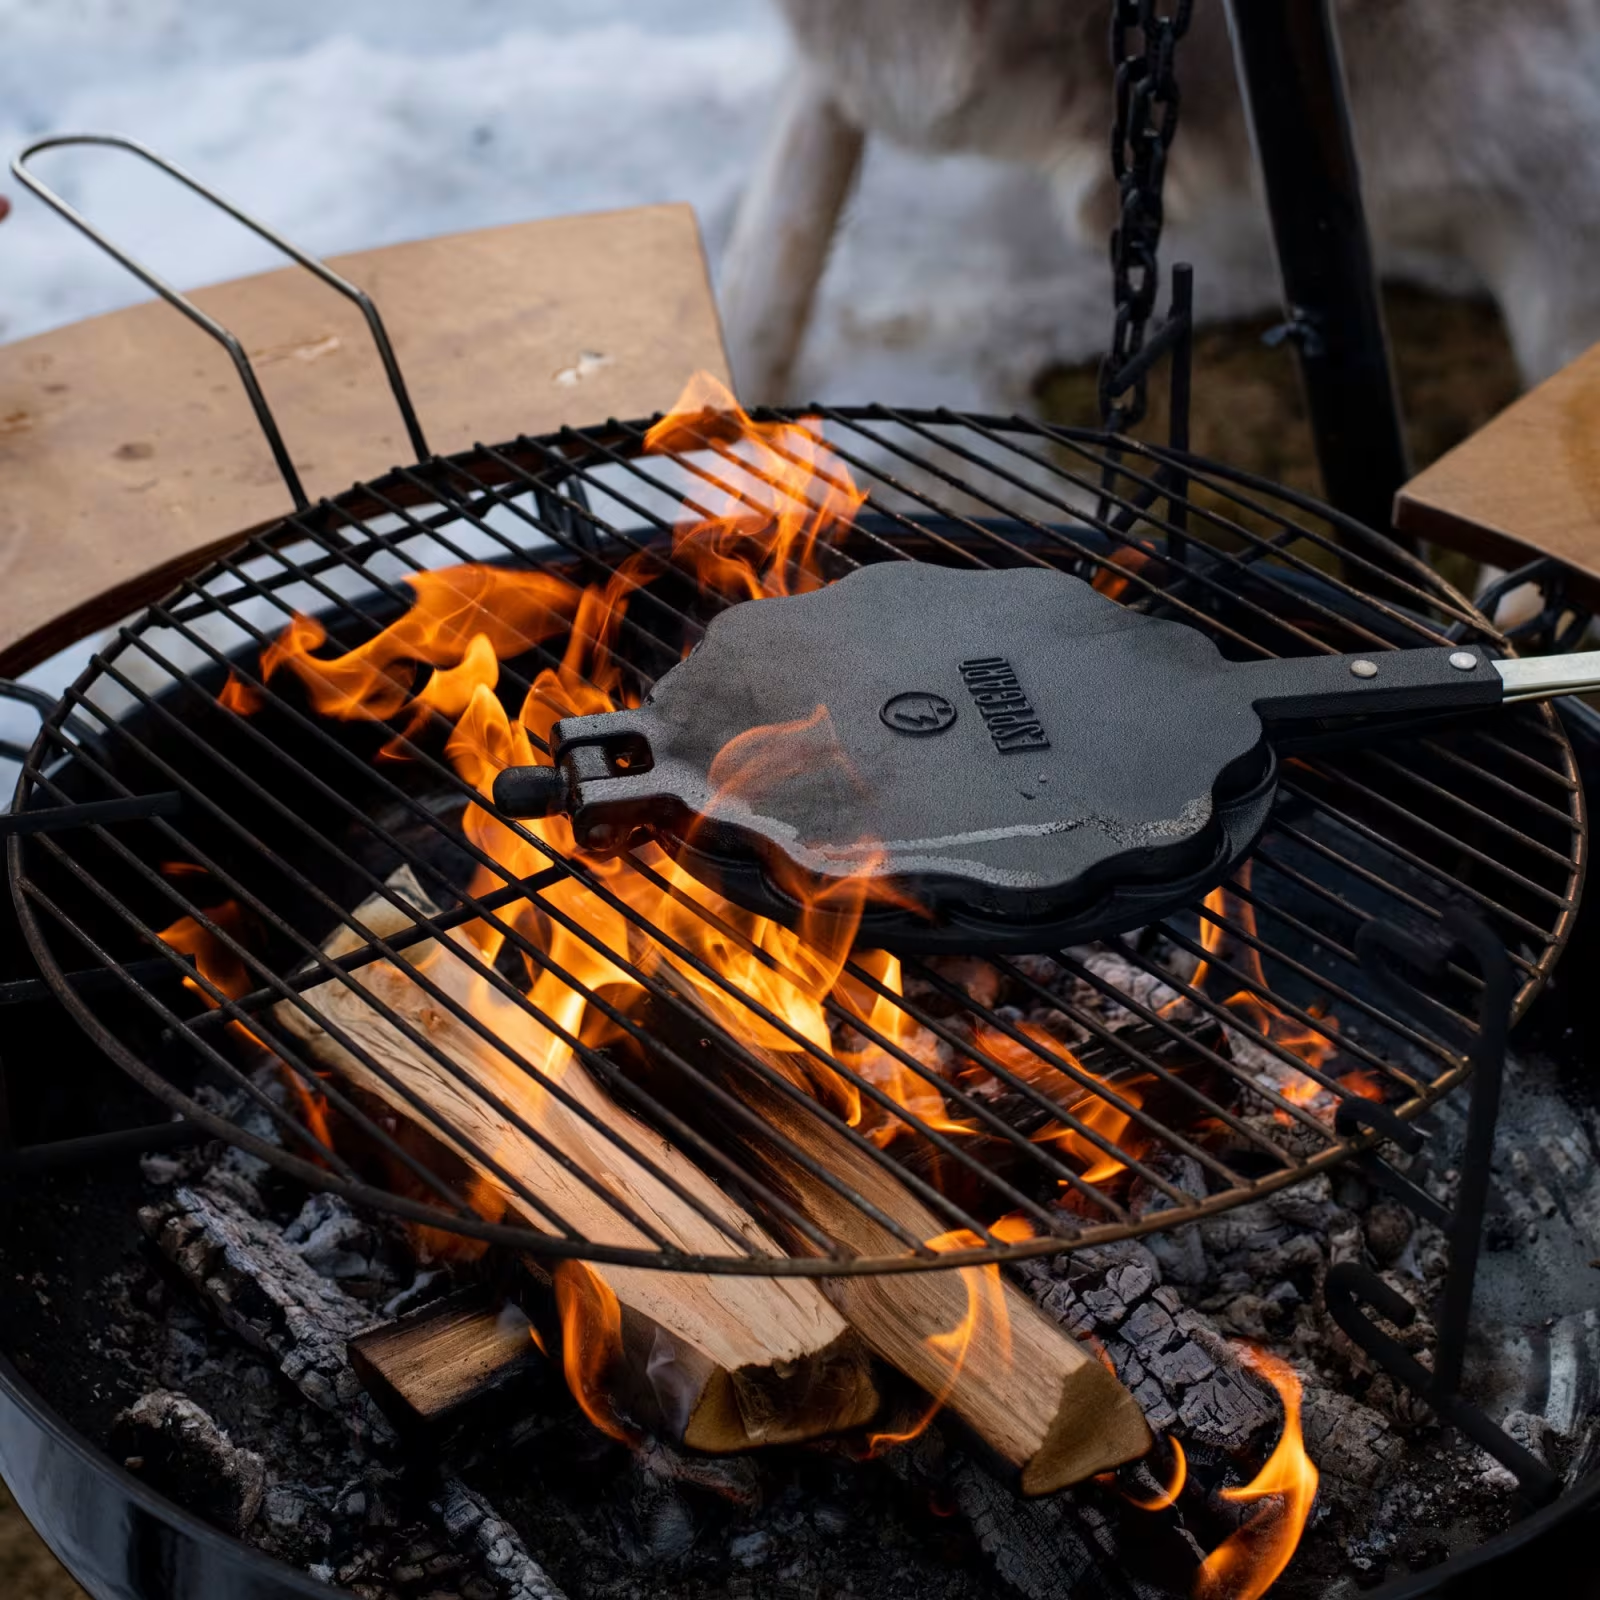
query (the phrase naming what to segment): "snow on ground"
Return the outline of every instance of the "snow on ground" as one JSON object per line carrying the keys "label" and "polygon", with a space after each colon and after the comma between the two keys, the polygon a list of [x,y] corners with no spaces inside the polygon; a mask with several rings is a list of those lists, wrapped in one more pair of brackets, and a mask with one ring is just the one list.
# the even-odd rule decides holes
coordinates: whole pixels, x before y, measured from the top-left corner
{"label": "snow on ground", "polygon": [[[117,130],[145,140],[313,250],[326,253],[535,216],[677,198],[694,204],[715,261],[786,63],[783,29],[761,0],[249,0],[0,0],[0,148],[12,152],[31,135],[74,128]],[[817,396],[1010,406],[1025,401],[1029,379],[1052,358],[1091,353],[1105,336],[1107,281],[1100,242],[1072,243],[1057,224],[1041,178],[971,158],[925,159],[875,144],[829,271],[803,377]],[[67,151],[42,158],[41,169],[79,207],[182,286],[276,265],[271,250],[126,156]],[[138,298],[140,287],[24,193],[0,236],[0,339],[18,337]]]}
{"label": "snow on ground", "polygon": [[[127,0],[0,0],[0,148],[9,154],[40,133],[78,129],[125,132],[155,147],[314,252],[328,253],[530,217],[672,199],[693,203],[715,262],[786,63],[782,26],[759,0]],[[1077,359],[1098,350],[1107,328],[1108,281],[1100,243],[1069,241],[1037,176],[968,158],[925,159],[874,144],[825,281],[798,385],[809,396],[1010,410],[1026,403],[1030,379],[1053,359]],[[128,156],[68,151],[41,157],[40,170],[75,205],[173,282],[187,287],[277,265],[273,252]],[[142,288],[8,179],[15,214],[0,228],[0,339],[13,339],[140,299]],[[67,680],[82,652],[37,674],[49,688]],[[15,737],[22,723],[0,711],[0,736]]]}

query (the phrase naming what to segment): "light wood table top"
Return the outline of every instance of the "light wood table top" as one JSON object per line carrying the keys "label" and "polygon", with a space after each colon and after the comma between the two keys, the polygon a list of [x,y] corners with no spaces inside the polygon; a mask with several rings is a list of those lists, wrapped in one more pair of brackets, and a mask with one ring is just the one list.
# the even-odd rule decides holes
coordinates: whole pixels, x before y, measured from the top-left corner
{"label": "light wood table top", "polygon": [[1573,598],[1600,607],[1600,346],[1595,347],[1528,393],[1401,488],[1395,504],[1396,527],[1512,570],[1544,554],[1556,556],[1574,568]]}
{"label": "light wood table top", "polygon": [[[154,301],[0,347],[0,673],[11,675],[147,602],[247,530],[277,520],[292,504],[226,352],[174,309]],[[696,368],[729,378],[697,225],[688,206],[664,205],[511,225],[331,258],[334,268],[371,294],[384,318],[431,449],[437,453],[667,408]],[[411,459],[406,434],[359,310],[302,270],[292,267],[199,290],[191,298],[242,339],[310,497],[332,494]]]}

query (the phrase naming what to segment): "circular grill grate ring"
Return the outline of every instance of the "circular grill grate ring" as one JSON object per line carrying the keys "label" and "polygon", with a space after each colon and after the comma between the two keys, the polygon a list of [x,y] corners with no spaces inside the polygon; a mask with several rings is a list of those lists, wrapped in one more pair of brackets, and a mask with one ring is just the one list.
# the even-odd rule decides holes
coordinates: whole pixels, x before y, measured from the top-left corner
{"label": "circular grill grate ring", "polygon": [[[1420,988],[1415,1014],[1397,1015],[1358,967],[1354,937],[1374,917],[1426,929],[1452,901],[1476,910],[1508,944],[1524,1009],[1548,974],[1573,922],[1583,860],[1582,797],[1560,722],[1547,706],[1301,752],[1281,771],[1278,802],[1248,872],[1189,913],[1096,950],[978,963],[906,960],[898,998],[880,963],[858,951],[819,1004],[828,1032],[805,1034],[716,968],[696,923],[736,950],[749,927],[695,903],[656,861],[622,866],[674,912],[670,931],[591,864],[520,830],[540,869],[525,882],[461,835],[461,806],[481,799],[445,756],[446,724],[329,720],[283,674],[261,683],[259,658],[297,613],[318,618],[333,650],[357,647],[412,604],[406,576],[472,562],[602,584],[626,561],[640,574],[614,647],[625,685],[636,694],[674,662],[721,603],[675,557],[673,526],[734,497],[758,521],[779,500],[806,510],[849,475],[869,501],[816,552],[822,576],[905,556],[957,565],[1061,565],[1123,600],[1202,626],[1232,655],[1382,649],[1459,637],[1504,646],[1487,623],[1425,568],[1324,507],[1212,464],[1038,423],[871,408],[757,414],[770,423],[820,416],[831,450],[807,485],[777,489],[714,427],[678,457],[646,452],[646,422],[567,431],[401,469],[249,539],[125,630],[94,660],[42,731],[18,787],[20,809],[177,791],[181,813],[11,840],[12,890],[41,972],[98,1044],[169,1104],[306,1180],[431,1225],[561,1256],[703,1271],[808,1274],[904,1270],[1035,1255],[1174,1225],[1306,1178],[1350,1153],[1331,1111],[1354,1088],[1412,1117],[1460,1082],[1475,980],[1459,970]],[[316,981],[359,990],[355,972],[437,935],[540,1037],[563,1036],[576,1061],[795,1247],[785,1254],[723,1227],[715,1248],[684,1249],[608,1193],[613,1228],[579,1230],[435,1117],[528,1224],[487,1221],[469,1202],[468,1170],[412,1137],[364,1088],[382,1068],[350,1040],[359,1071],[333,1076],[272,1008],[312,1014]],[[753,1115],[729,1086],[757,1080],[840,1148],[909,1189],[947,1232],[940,1249],[902,1226],[865,1254],[802,1214],[742,1141]],[[525,990],[550,954],[528,929],[555,924],[633,979],[625,996],[560,970],[610,1037],[593,1044]],[[350,916],[404,864],[445,910],[425,915],[390,894],[386,933]],[[536,672],[559,664],[567,639],[558,634],[500,666],[499,695],[513,717]],[[857,1127],[792,1085],[775,1060],[852,1087],[867,1109]],[[608,1124],[525,1053],[514,1061],[603,1145]],[[856,1214],[871,1207],[806,1146],[793,1159]],[[491,926],[523,963],[484,961],[464,928]],[[688,1005],[683,974],[692,968],[718,997],[721,1022]],[[199,975],[171,931],[183,918],[211,953]],[[71,973],[109,967],[120,993],[79,994]],[[307,1093],[279,1104],[262,1046]],[[230,1089],[254,1119],[221,1118],[203,1083]],[[471,1016],[457,1020],[505,1052],[504,1031]],[[321,946],[342,925],[348,952],[332,962]],[[655,1166],[636,1134],[617,1154]]]}

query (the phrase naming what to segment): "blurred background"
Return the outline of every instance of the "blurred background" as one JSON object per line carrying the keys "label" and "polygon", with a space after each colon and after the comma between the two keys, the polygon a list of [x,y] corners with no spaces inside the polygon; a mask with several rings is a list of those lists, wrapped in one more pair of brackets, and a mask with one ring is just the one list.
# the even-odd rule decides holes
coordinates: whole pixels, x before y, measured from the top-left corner
{"label": "blurred background", "polygon": [[[143,139],[315,252],[328,253],[534,217],[676,199],[695,206],[715,270],[789,60],[784,22],[765,0],[429,0],[232,0],[0,0],[0,146],[9,154],[34,134],[71,128],[113,129]],[[1044,366],[1094,353],[1105,336],[1108,288],[1101,247],[1073,247],[1051,214],[1043,175],[971,157],[928,158],[873,144],[828,269],[796,389],[811,396],[977,404],[1023,399]],[[51,156],[46,170],[71,201],[181,285],[197,285],[281,264],[268,248],[129,161],[93,154]],[[13,185],[0,260],[0,338],[14,339],[140,298],[139,286]]]}
{"label": "blurred background", "polygon": [[[110,129],[141,138],[314,251],[328,253],[528,218],[671,199],[695,206],[715,273],[791,60],[783,20],[766,0],[389,0],[229,0],[0,0],[0,149],[53,129]],[[1040,169],[971,155],[916,153],[872,138],[837,235],[790,390],[794,397],[1006,409],[1038,405],[1075,415],[1084,408],[1068,368],[1100,354],[1108,331],[1110,285],[1102,239],[1071,237]],[[280,264],[268,248],[134,163],[94,153],[52,155],[45,171],[71,201],[180,285],[197,285]],[[1392,317],[1428,456],[1515,382],[1496,316],[1486,300],[1403,296]],[[15,339],[141,298],[141,287],[12,185],[13,212],[0,239],[0,339]],[[1229,251],[1172,227],[1163,255],[1197,259],[1201,316],[1215,325],[1275,307],[1277,279],[1262,250]],[[1295,380],[1288,356],[1239,366],[1213,343],[1227,385],[1245,384],[1245,404],[1217,406],[1248,434],[1294,419]],[[1467,393],[1435,380],[1441,341],[1450,348]],[[1272,447],[1292,476],[1299,449]],[[1201,451],[1230,442],[1197,436]]]}

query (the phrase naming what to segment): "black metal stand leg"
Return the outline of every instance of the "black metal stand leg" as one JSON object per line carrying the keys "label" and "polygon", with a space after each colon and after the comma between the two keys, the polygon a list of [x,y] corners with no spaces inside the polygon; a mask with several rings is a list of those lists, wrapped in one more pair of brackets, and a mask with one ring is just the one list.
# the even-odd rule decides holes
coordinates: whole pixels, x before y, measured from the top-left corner
{"label": "black metal stand leg", "polygon": [[[1439,1310],[1437,1343],[1432,1371],[1374,1323],[1363,1307],[1370,1307],[1398,1326],[1408,1325],[1417,1315],[1411,1304],[1371,1269],[1356,1263],[1341,1263],[1330,1269],[1324,1287],[1329,1313],[1341,1329],[1378,1364],[1514,1473],[1525,1496],[1537,1503],[1553,1498],[1561,1487],[1556,1474],[1459,1395],[1499,1107],[1514,977],[1505,949],[1489,927],[1473,915],[1451,909],[1441,920],[1441,937],[1426,942],[1379,921],[1367,925],[1357,943],[1358,954],[1376,984],[1403,1009],[1414,991],[1398,967],[1438,974],[1450,960],[1466,957],[1483,977],[1477,1031],[1463,1038],[1473,1062],[1467,1136],[1456,1203],[1452,1212],[1372,1152],[1362,1162],[1377,1183],[1444,1228],[1449,1238],[1449,1269]],[[1376,1132],[1414,1153],[1423,1146],[1422,1134],[1381,1106],[1350,1096],[1340,1106],[1336,1123],[1341,1133]]]}
{"label": "black metal stand leg", "polygon": [[1287,334],[1297,346],[1325,496],[1337,508],[1377,529],[1390,530],[1394,495],[1409,475],[1402,423],[1366,221],[1330,0],[1227,0],[1239,79],[1266,194],[1283,285]]}

